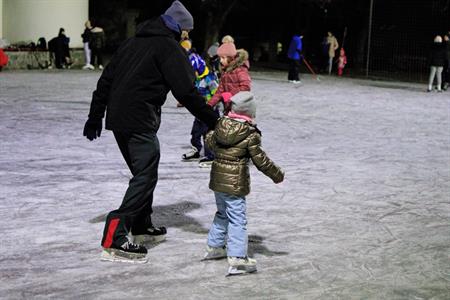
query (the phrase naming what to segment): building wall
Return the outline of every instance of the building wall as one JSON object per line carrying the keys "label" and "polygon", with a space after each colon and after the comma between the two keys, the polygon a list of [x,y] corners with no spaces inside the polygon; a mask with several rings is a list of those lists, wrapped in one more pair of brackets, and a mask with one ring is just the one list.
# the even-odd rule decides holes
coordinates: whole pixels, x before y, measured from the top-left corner
{"label": "building wall", "polygon": [[3,13],[3,0],[0,0],[0,38],[3,38],[3,18],[4,20]]}
{"label": "building wall", "polygon": [[45,37],[47,41],[58,35],[59,28],[63,27],[67,36],[70,38],[70,47],[82,47],[82,40],[80,36],[84,29],[84,23],[88,18],[88,14],[89,0],[0,0],[3,4],[3,8],[1,16],[3,16],[2,36],[12,43],[23,41],[30,41],[37,42],[39,37]]}

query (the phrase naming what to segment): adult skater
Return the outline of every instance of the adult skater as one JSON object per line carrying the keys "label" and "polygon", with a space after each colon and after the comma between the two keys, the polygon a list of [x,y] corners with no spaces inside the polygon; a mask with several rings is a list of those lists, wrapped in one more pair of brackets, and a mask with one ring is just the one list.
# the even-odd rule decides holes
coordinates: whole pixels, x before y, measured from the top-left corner
{"label": "adult skater", "polygon": [[[154,19],[148,20],[139,26],[135,37],[126,40],[120,47],[104,70],[93,93],[88,120],[85,125],[83,134],[91,141],[101,136],[102,120],[106,110],[106,129],[112,130],[120,150],[133,176],[119,208],[109,213],[107,217],[101,244],[103,248],[102,259],[116,261],[146,262],[147,249],[143,244],[149,241],[162,241],[166,232],[165,227],[155,227],[151,220],[153,192],[157,182],[160,151],[157,134],[160,124],[162,106],[169,91],[196,117],[206,123],[209,128],[213,129],[218,117],[197,92],[194,85],[195,75],[185,52],[176,39],[180,37],[182,31],[193,30],[193,18],[180,1],[174,1],[164,14]],[[128,238],[130,232],[134,242]]]}
{"label": "adult skater", "polygon": [[447,56],[447,52],[446,45],[443,41],[441,36],[437,35],[434,39],[431,49],[430,54],[430,72],[427,92],[431,92],[433,89],[433,85],[434,79],[436,76],[437,83],[436,87],[438,92],[442,91],[441,87],[442,83],[442,73]]}
{"label": "adult skater", "polygon": [[332,72],[333,62],[335,55],[336,50],[339,48],[339,44],[336,38],[333,34],[332,32],[328,32],[327,42],[328,46],[328,73],[330,76]]}
{"label": "adult skater", "polygon": [[105,34],[103,28],[99,27],[100,26],[96,26],[91,29],[90,34],[89,46],[91,51],[91,67],[92,65],[95,69],[95,63],[97,63],[97,65],[100,70],[103,70],[103,49],[105,46],[105,38],[106,40]]}
{"label": "adult skater", "polygon": [[291,40],[288,50],[289,66],[288,78],[289,82],[294,83],[296,84],[301,83],[299,75],[300,65],[302,57],[301,55],[302,51],[302,40],[303,36],[301,35],[294,35]]}

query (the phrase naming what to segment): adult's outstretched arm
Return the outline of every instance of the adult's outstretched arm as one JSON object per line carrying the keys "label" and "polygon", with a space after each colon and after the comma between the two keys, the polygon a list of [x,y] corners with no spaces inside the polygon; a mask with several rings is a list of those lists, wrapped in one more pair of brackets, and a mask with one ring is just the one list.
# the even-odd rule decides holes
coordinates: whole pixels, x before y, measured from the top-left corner
{"label": "adult's outstretched arm", "polygon": [[169,55],[161,65],[161,71],[175,98],[188,109],[189,112],[197,118],[206,123],[209,128],[214,130],[218,117],[214,111],[206,102],[206,101],[197,91],[194,84],[195,78],[194,70],[181,47],[176,47],[173,52]]}

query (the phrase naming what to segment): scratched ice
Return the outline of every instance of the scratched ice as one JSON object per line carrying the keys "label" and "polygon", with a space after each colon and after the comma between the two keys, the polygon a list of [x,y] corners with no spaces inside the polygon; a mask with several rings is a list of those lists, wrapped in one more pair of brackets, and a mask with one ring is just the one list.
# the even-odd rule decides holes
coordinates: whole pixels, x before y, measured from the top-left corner
{"label": "scratched ice", "polygon": [[163,120],[159,135],[162,153],[154,205],[155,224],[168,226],[167,241],[149,249],[149,263],[142,265],[107,263],[99,261],[101,236],[105,214],[120,205],[130,174],[109,131],[103,131],[100,139],[90,143],[81,134],[88,112],[91,94],[100,74],[96,72],[68,71],[30,72],[0,72],[0,124],[1,136],[0,159],[0,299],[135,299],[450,299],[450,134],[449,93],[425,93],[425,85],[395,82],[370,81],[324,77],[319,82],[304,73],[302,86],[287,83],[287,74],[279,72],[252,72],[254,93],[258,101],[257,120],[263,133],[263,146],[271,158],[286,170],[286,181],[277,186],[256,169],[252,169],[252,191],[248,198],[249,251],[258,261],[258,273],[249,276],[226,278],[226,261],[201,262],[207,232],[215,210],[213,194],[208,188],[209,172],[193,163],[181,162],[181,156],[189,147],[189,135],[193,117],[170,96],[163,109]]}

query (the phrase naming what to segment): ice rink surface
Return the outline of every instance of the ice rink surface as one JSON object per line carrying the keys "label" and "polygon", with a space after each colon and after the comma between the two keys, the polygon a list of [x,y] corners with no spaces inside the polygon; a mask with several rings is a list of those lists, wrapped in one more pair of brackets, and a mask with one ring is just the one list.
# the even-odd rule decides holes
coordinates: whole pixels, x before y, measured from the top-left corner
{"label": "ice rink surface", "polygon": [[319,82],[304,73],[302,85],[287,83],[287,74],[278,72],[252,72],[254,93],[257,99],[257,121],[262,132],[263,147],[271,158],[286,171],[285,183],[277,185],[252,167],[252,191],[248,198],[249,251],[258,261],[258,273],[248,276],[226,277],[227,261],[201,261],[208,231],[215,209],[213,193],[208,188],[209,170],[199,168],[195,162],[181,162],[181,155],[188,150],[193,117],[170,96],[163,108],[162,126],[158,134],[162,153],[154,205],[154,223],[168,227],[167,241],[149,248],[149,263],[142,265],[100,262],[100,242],[105,214],[119,206],[130,176],[111,132],[103,131],[100,139],[90,142],[81,135],[88,114],[90,99],[100,72],[67,71],[31,72],[0,72],[0,128],[1,132],[0,167],[0,298],[7,299],[450,299],[450,93],[425,93],[426,85],[325,77]]}

